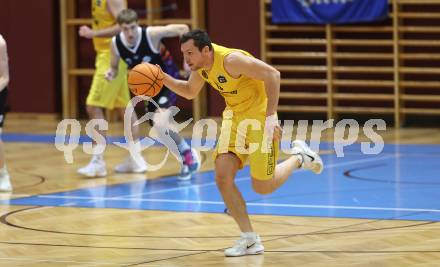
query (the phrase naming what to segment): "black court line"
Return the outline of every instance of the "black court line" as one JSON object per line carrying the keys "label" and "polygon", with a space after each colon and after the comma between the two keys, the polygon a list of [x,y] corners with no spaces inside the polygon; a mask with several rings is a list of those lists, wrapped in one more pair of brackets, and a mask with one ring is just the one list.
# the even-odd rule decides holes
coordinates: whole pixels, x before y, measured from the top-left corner
{"label": "black court line", "polygon": [[[298,234],[286,235],[279,237],[264,240],[264,243],[275,241],[283,239],[287,239],[298,236],[306,236],[313,235],[330,234],[353,233],[367,232],[371,231],[388,230],[414,227],[432,224],[437,223],[433,221],[417,223],[418,224],[384,228],[380,228],[361,230],[338,231],[336,232],[327,232],[329,231],[351,227],[356,226],[369,224],[386,220],[398,219],[399,218],[423,213],[427,212],[415,212],[413,213],[386,219],[371,220],[364,222],[326,229],[309,232],[308,233]],[[338,253],[365,254],[369,254],[406,253],[440,253],[440,251],[373,251],[297,251],[293,250],[277,251],[265,250],[265,253],[333,253],[340,254]],[[130,266],[134,266],[154,262],[164,261],[172,259],[177,258],[192,256],[192,254],[188,255],[184,255],[176,257],[167,258],[162,260],[158,260],[143,262],[136,264],[128,265]],[[194,255],[211,252],[209,251],[193,254]],[[221,251],[227,248],[223,248],[216,251]]]}
{"label": "black court line", "polygon": [[[370,221],[359,223],[338,227],[331,228],[326,230],[314,231],[304,234],[299,234],[289,235],[282,237],[266,240],[264,240],[264,243],[283,239],[287,239],[293,237],[303,235],[309,235],[324,234],[321,232],[336,229],[341,229],[349,227],[354,226],[371,223],[377,221],[383,221],[381,220],[373,220]],[[205,251],[203,252],[186,255],[182,255],[174,257],[166,258],[161,260],[147,261],[129,265],[127,266],[133,266],[155,262],[164,261],[172,259],[185,257],[195,255],[207,253],[213,251]],[[370,251],[331,251],[331,253],[346,253],[357,254],[361,253],[366,254],[366,253],[373,254],[377,254],[382,252]],[[320,251],[283,251],[286,253],[317,253],[322,252]],[[411,251],[411,253],[436,253],[439,251]],[[421,223],[417,225],[407,226],[405,227],[410,227],[435,223],[436,222],[427,222],[425,223]],[[268,252],[269,253],[282,253],[282,251],[266,251],[265,249],[264,253]],[[227,248],[222,248],[215,251],[221,252]],[[403,252],[399,252],[391,251],[391,253],[405,253]],[[322,251],[324,253],[328,253],[328,251]],[[400,228],[399,226],[394,228]],[[382,253],[387,253],[386,251]]]}
{"label": "black court line", "polygon": [[176,256],[171,257],[164,259],[160,259],[148,261],[136,263],[126,265],[122,265],[127,267],[131,266],[135,266],[143,264],[158,262],[162,261],[175,259],[180,258],[191,256],[203,254],[210,252],[211,251],[201,251],[203,252],[189,254]]}
{"label": "black court line", "polygon": [[213,252],[218,251],[213,249],[214,250],[181,249],[165,249],[146,247],[123,247],[101,246],[92,246],[82,245],[62,244],[40,243],[15,242],[5,241],[0,241],[0,244],[19,245],[39,246],[60,247],[66,247],[83,248],[104,249],[108,249],[129,250],[142,250],[163,251],[172,251],[193,252]]}
{"label": "black court line", "polygon": [[[253,255],[246,255],[249,256],[261,256],[267,253],[296,253],[300,254],[309,253],[314,253],[337,254],[392,254],[397,254],[418,253],[436,253],[434,254],[440,253],[440,250],[436,251],[337,251],[317,250],[311,251],[313,250],[307,250],[303,251],[299,250],[265,250],[263,254]],[[171,257],[164,259],[160,259],[132,264],[124,265],[122,266],[135,266],[143,264],[151,263],[169,260],[180,258],[197,255],[204,254],[212,252],[213,251],[206,251],[204,252],[196,253]],[[229,258],[234,258],[233,256]]]}
{"label": "black court line", "polygon": [[[220,252],[227,248],[221,248],[213,250],[202,250],[180,249],[164,249],[140,247],[103,247],[79,245],[50,244],[42,243],[7,242],[1,240],[0,243],[6,244],[25,245],[44,246],[67,247],[92,248],[110,249],[137,250],[171,251],[198,252],[189,254],[176,256],[160,259],[131,264],[124,266],[133,266],[150,263],[185,257],[207,253],[212,252]],[[264,240],[265,243],[278,240],[285,239],[297,236],[324,234],[335,234],[335,232],[328,233],[329,230],[342,229],[349,227],[373,223],[371,222],[384,221],[382,220],[372,220],[364,222],[347,225],[300,234],[285,235],[282,237]],[[406,253],[406,251],[297,251],[293,250],[291,251],[283,251],[288,253],[320,253],[318,252],[326,253],[361,253],[365,254],[368,253],[372,254],[377,253]],[[27,208],[3,215],[0,219],[0,222],[4,224],[9,225],[6,220],[7,216],[19,212],[38,208],[42,208],[45,206],[35,206],[33,207]],[[432,224],[437,222],[424,222],[418,224],[386,228],[389,229],[394,229],[414,227],[424,225]],[[408,253],[438,253],[439,251],[408,251]],[[355,231],[346,231],[346,233],[359,232],[364,232],[367,230],[359,230]],[[264,251],[268,253],[282,253],[282,251]],[[381,230],[380,228],[378,229],[371,229],[374,231]]]}
{"label": "black court line", "polygon": [[[413,213],[407,214],[403,216],[392,217],[385,219],[370,220],[368,221],[357,223],[352,224],[344,226],[330,228],[328,229],[314,231],[307,233],[307,235],[328,234],[340,233],[341,232],[327,232],[332,230],[343,229],[349,227],[364,225],[382,221],[393,220],[406,216],[410,216],[418,214],[427,213],[425,212],[415,212]],[[437,223],[434,221],[429,221],[427,222],[422,222],[417,224],[411,225],[400,226],[392,227],[387,228],[386,230],[398,229],[414,227],[432,224]],[[360,230],[355,230],[343,231],[342,233],[356,233],[360,232],[377,231],[382,229],[380,228],[374,228],[376,229]],[[265,242],[269,242],[298,236],[300,236],[296,234],[291,234],[293,235],[287,235],[286,237],[282,237],[274,238],[270,240],[265,240]]]}
{"label": "black court line", "polygon": [[14,187],[14,192],[21,189],[34,187],[39,185],[45,183],[47,179],[45,176],[32,173],[25,172],[20,170],[14,169],[15,172],[34,177],[36,177],[39,181],[33,184],[23,186],[19,187]]}
{"label": "black court line", "polygon": [[[122,235],[104,234],[84,233],[80,233],[61,231],[48,230],[28,227],[15,224],[8,221],[8,217],[12,215],[17,214],[24,211],[41,208],[47,206],[36,206],[28,208],[12,211],[1,216],[0,219],[0,223],[4,224],[11,227],[20,229],[25,230],[48,233],[72,235],[87,236],[110,237],[133,238],[147,238],[166,239],[170,238],[181,239],[200,239],[237,238],[237,235],[223,236],[163,236],[141,235]],[[293,236],[323,235],[328,234],[339,234],[359,232],[364,232],[386,230],[403,228],[422,225],[427,224],[424,222],[419,222],[414,224],[402,226],[387,227],[370,229],[358,230],[352,230],[335,232],[311,233],[296,234]],[[261,235],[261,237],[286,237],[286,234],[273,234],[271,235]],[[259,220],[252,220],[252,222],[262,223],[277,224],[281,223],[263,221]],[[296,227],[298,225],[286,223],[283,223],[283,225],[288,225]],[[412,213],[408,215],[400,216],[401,217],[413,215],[419,213]],[[396,217],[388,219],[382,219],[385,220],[389,220],[396,219]],[[371,223],[372,221],[363,222],[360,224],[367,223]],[[69,208],[76,208],[74,207],[66,207]],[[376,221],[383,221],[381,220],[373,220]],[[328,228],[327,230],[332,228]]]}
{"label": "black court line", "polygon": [[403,180],[395,181],[397,180],[390,180],[377,178],[363,177],[353,175],[352,172],[358,171],[361,170],[372,169],[385,166],[388,164],[375,164],[373,165],[372,165],[361,167],[350,169],[346,171],[343,172],[344,176],[350,179],[372,182],[374,182],[392,184],[403,184],[424,185],[440,185],[440,183],[438,182],[422,182]]}
{"label": "black court line", "polygon": [[[99,187],[103,186],[108,187],[112,187],[121,185],[125,184],[129,184],[134,182],[143,181],[140,179],[132,181],[121,181],[121,182],[108,185],[101,185],[89,187],[82,187],[71,189],[67,189],[59,191],[50,192],[48,193],[30,194],[29,196],[23,197],[14,198],[14,200],[16,200],[43,195],[47,195],[64,193],[79,190],[89,189],[95,187]],[[165,175],[152,179],[151,179],[146,178],[142,180],[149,181],[156,181],[160,180],[179,176],[179,173],[172,173],[174,174]],[[201,166],[205,162],[207,157],[202,152],[200,153],[201,157]],[[107,177],[96,177],[93,179],[105,179],[109,177],[110,175],[105,176]],[[213,170],[208,170],[201,172],[196,172],[199,173],[204,173],[212,171]],[[40,176],[45,179],[46,182],[46,178],[43,177],[45,176]],[[87,179],[87,177],[83,177],[81,178]],[[60,206],[52,206],[55,207],[62,207]]]}
{"label": "black court line", "polygon": [[341,253],[348,254],[389,254],[398,253],[396,254],[403,253],[440,253],[440,250],[434,251],[394,251],[390,250],[384,251],[383,250],[379,251],[346,251],[316,250],[303,251],[299,250],[275,250],[277,251],[271,250],[266,250],[263,252],[278,253],[328,253],[337,254]]}
{"label": "black court line", "polygon": [[[263,241],[266,242],[264,243],[284,239],[285,239],[297,236],[304,235],[328,234],[361,232],[382,230],[381,228],[377,229],[359,230],[354,231],[332,232],[326,232],[330,230],[343,229],[349,227],[365,224],[369,224],[378,221],[383,221],[381,220],[372,220],[365,222],[359,223],[326,229],[311,232],[303,234],[283,235],[283,236]],[[298,253],[362,253],[437,253],[440,251],[285,251],[283,252]],[[208,250],[189,250],[167,249],[158,249],[154,248],[153,250],[161,250],[184,251],[196,251],[199,253],[193,253],[185,255],[181,255],[167,258],[126,265],[127,266],[134,266],[153,262],[157,262],[162,261],[184,257],[212,252],[218,252],[224,249]],[[386,230],[391,229],[405,228],[436,223],[434,222],[425,222],[420,224],[401,226],[398,227],[382,228]],[[2,221],[0,222],[8,224],[6,220],[7,216],[1,216]],[[271,253],[281,253],[284,251],[265,251]],[[49,244],[47,245],[62,246],[73,246],[71,245],[59,245]],[[41,207],[32,207],[23,210],[39,208]],[[115,249],[131,249],[129,248],[113,248]],[[111,248],[113,247],[96,247],[99,248]],[[80,247],[93,247],[91,246],[78,246]],[[165,237],[168,238],[177,238],[175,237]],[[37,245],[45,245],[43,244],[34,244]],[[138,248],[131,248],[134,249],[140,249]],[[144,249],[150,249],[148,248],[141,248]],[[5,218],[5,221],[2,219]]]}

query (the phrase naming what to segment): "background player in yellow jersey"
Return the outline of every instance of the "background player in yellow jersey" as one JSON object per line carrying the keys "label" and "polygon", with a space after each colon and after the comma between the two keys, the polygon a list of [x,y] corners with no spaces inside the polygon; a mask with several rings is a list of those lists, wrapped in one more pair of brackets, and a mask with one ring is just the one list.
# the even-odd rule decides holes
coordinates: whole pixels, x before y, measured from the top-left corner
{"label": "background player in yellow jersey", "polygon": [[[3,123],[4,123],[6,98],[8,91],[7,86],[9,82],[9,74],[8,59],[6,42],[0,33],[0,134],[2,133]],[[9,174],[6,167],[3,143],[0,139],[0,191],[12,191],[12,186],[11,186]]]}
{"label": "background player in yellow jersey", "polygon": [[[121,60],[119,63],[119,76],[110,82],[105,79],[105,74],[110,65],[111,52],[110,51],[111,37],[117,34],[120,30],[116,20],[117,15],[126,8],[126,0],[92,0],[92,10],[93,22],[92,29],[87,26],[81,26],[79,30],[79,35],[88,39],[92,39],[96,53],[95,68],[92,84],[86,102],[88,115],[92,119],[104,119],[104,109],[118,109],[122,117],[126,106],[130,98],[128,87],[126,80],[127,70],[127,66]],[[94,155],[88,165],[82,168],[78,169],[78,172],[89,177],[101,177],[107,174],[103,155]],[[138,155],[140,160],[136,161],[130,156],[122,163],[115,167],[115,172],[133,172],[140,173],[146,171],[146,164],[141,155]],[[134,122],[138,119],[134,111],[133,113],[131,126],[134,140],[139,139],[139,131],[138,126],[134,126]],[[101,135],[105,135],[105,131],[100,131]]]}
{"label": "background player in yellow jersey", "polygon": [[[183,35],[181,39],[181,48],[186,62],[192,70],[188,81],[178,80],[165,74],[164,84],[178,94],[189,99],[194,98],[200,91],[205,81],[211,84],[224,98],[226,102],[221,131],[216,150],[214,154],[216,182],[226,205],[241,231],[241,237],[232,247],[225,250],[225,256],[241,256],[249,254],[259,254],[265,252],[260,238],[253,230],[246,208],[245,202],[234,181],[235,176],[238,170],[243,167],[245,160],[249,157],[252,182],[254,191],[261,194],[269,194],[281,186],[295,169],[302,168],[311,170],[316,173],[321,173],[324,164],[318,154],[309,149],[303,141],[295,141],[292,156],[281,163],[277,164],[278,149],[281,132],[277,117],[277,111],[280,86],[280,73],[273,67],[253,57],[246,51],[228,48],[211,43],[209,36],[206,32],[199,30],[194,30]],[[249,151],[251,144],[261,144],[260,148],[253,152]],[[253,126],[253,131],[247,132],[247,127],[256,123],[263,127]],[[259,149],[263,146],[267,146],[265,150]]]}

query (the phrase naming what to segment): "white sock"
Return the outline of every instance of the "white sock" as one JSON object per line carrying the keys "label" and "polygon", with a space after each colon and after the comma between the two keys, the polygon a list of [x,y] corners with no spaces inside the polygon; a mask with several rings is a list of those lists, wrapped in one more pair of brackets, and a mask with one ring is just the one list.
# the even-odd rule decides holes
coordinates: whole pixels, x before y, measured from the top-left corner
{"label": "white sock", "polygon": [[182,138],[182,142],[181,140],[180,144],[177,145],[179,152],[180,154],[181,152],[181,154],[187,150],[191,149],[190,148],[190,147],[186,141]]}
{"label": "white sock", "polygon": [[102,161],[104,160],[102,152],[101,154],[94,154],[92,157],[92,159],[94,159]]}
{"label": "white sock", "polygon": [[256,232],[242,232],[242,235],[241,236],[250,240],[255,240],[257,236]]}
{"label": "white sock", "polygon": [[128,143],[129,155],[129,157],[133,158],[136,157],[142,157],[142,146],[139,140],[140,139],[135,139],[137,140],[133,140],[133,143]]}
{"label": "white sock", "polygon": [[8,175],[8,172],[5,164],[2,169],[1,167],[0,170],[0,176]]}

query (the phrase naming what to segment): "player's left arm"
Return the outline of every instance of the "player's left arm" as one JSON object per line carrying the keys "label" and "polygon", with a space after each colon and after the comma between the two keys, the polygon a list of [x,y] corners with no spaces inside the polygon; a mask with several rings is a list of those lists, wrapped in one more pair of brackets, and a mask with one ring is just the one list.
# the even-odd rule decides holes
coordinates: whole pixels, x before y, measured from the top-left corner
{"label": "player's left arm", "polygon": [[8,85],[9,81],[9,72],[8,61],[7,48],[6,43],[2,36],[0,34],[0,91],[1,91]]}
{"label": "player's left arm", "polygon": [[225,57],[224,62],[224,67],[227,72],[233,77],[237,77],[244,75],[250,78],[263,81],[264,83],[268,100],[267,107],[266,116],[270,116],[276,114],[278,106],[280,87],[280,72],[273,67],[262,61],[258,59],[244,55],[243,53],[238,52],[234,52]]}
{"label": "player's left arm", "polygon": [[174,37],[179,37],[189,31],[189,26],[185,24],[168,24],[170,25],[162,26],[152,26],[148,27],[148,30],[147,35],[148,33],[150,39],[153,46],[156,51],[160,51],[160,47],[161,41],[163,38]]}
{"label": "player's left arm", "polygon": [[[80,27],[79,31],[79,35],[86,38],[91,39],[97,37],[104,38],[113,36],[120,32],[120,28],[118,24],[115,24],[111,26],[103,29],[98,30],[94,30],[89,27],[84,25]],[[123,10],[127,8],[126,4],[124,0],[108,0],[107,3],[107,8],[109,13],[115,18],[117,18],[118,14]]]}
{"label": "player's left arm", "polygon": [[[107,8],[110,14],[115,18],[117,18],[118,14],[123,10],[127,8],[126,3],[124,0],[107,0]],[[95,37],[111,37],[119,33],[120,29],[119,25],[117,24],[114,25],[110,27],[95,31]]]}

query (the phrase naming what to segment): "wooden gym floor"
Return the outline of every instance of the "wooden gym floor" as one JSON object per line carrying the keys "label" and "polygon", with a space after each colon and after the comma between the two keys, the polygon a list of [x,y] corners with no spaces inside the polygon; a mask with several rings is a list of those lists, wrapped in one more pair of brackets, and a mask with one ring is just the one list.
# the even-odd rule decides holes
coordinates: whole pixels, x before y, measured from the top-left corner
{"label": "wooden gym floor", "polygon": [[[112,168],[126,157],[126,152],[115,146],[109,146],[105,154],[109,174],[107,178],[85,178],[75,173],[77,168],[86,164],[91,157],[78,148],[74,153],[74,164],[67,164],[53,143],[56,121],[30,120],[16,118],[7,120],[4,130],[7,162],[14,188],[13,194],[1,194],[0,209],[0,266],[7,266],[422,266],[440,266],[440,189],[440,178],[437,166],[440,158],[440,129],[389,129],[381,134],[387,143],[382,154],[370,156],[359,153],[359,143],[348,147],[344,158],[335,157],[331,142],[324,144],[321,151],[327,169],[319,176],[301,171],[294,174],[283,187],[272,195],[260,196],[252,192],[249,181],[249,170],[246,168],[238,174],[237,183],[248,203],[255,229],[262,237],[266,250],[264,255],[229,258],[223,257],[223,249],[231,245],[240,233],[231,217],[223,213],[224,206],[215,185],[211,152],[202,152],[203,166],[201,172],[188,182],[181,182],[176,179],[179,166],[174,158],[170,158],[165,168],[145,175],[126,175],[112,173]],[[154,162],[163,157],[166,149],[156,146],[143,153],[148,161]],[[115,123],[110,126],[110,135],[121,135],[121,125]],[[323,141],[331,141],[332,130],[323,135]]]}

